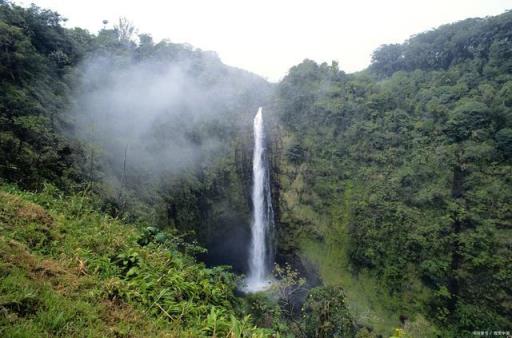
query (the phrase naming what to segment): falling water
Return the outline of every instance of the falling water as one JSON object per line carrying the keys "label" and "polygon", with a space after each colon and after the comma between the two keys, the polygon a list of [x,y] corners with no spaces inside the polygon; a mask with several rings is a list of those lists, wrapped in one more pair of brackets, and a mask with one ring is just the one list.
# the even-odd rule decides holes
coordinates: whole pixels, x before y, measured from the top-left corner
{"label": "falling water", "polygon": [[272,238],[273,232],[273,212],[271,200],[268,163],[265,148],[265,138],[263,126],[262,108],[260,107],[254,119],[254,142],[253,165],[253,187],[252,191],[253,213],[253,218],[251,228],[252,237],[249,255],[249,272],[246,281],[246,287],[245,288],[247,292],[255,292],[263,290],[270,286],[270,272],[274,259]]}

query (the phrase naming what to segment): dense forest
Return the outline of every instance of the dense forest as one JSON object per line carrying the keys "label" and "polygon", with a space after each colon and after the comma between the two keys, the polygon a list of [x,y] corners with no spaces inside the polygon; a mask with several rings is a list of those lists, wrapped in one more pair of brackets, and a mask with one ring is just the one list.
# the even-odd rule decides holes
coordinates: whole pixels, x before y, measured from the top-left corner
{"label": "dense forest", "polygon": [[511,134],[511,57],[512,12],[486,19],[471,19],[417,35],[401,45],[383,46],[374,52],[372,65],[367,71],[349,75],[338,70],[337,65],[317,64],[308,60],[293,68],[279,86],[277,97],[285,144],[280,173],[283,232],[280,242],[303,251],[321,266],[321,273],[327,282],[345,284],[350,301],[361,316],[373,308],[366,320],[369,324],[386,318],[381,313],[405,314],[413,324],[412,314],[420,315],[439,326],[445,336],[451,331],[454,336],[483,327],[506,327],[511,321],[511,205],[512,199]]}
{"label": "dense forest", "polygon": [[[336,62],[319,64],[308,59],[291,68],[283,80],[275,84],[249,72],[223,64],[215,53],[164,40],[156,43],[149,34],[139,34],[126,18],[93,34],[81,28],[65,28],[60,14],[34,6],[25,8],[0,0],[0,335],[8,337],[48,336],[293,337],[467,337],[478,331],[511,331],[512,315],[512,12],[481,19],[469,19],[415,35],[401,44],[384,45],[375,50],[369,68],[349,75],[341,70]],[[247,249],[250,237],[252,166],[252,119],[259,106],[264,106],[277,246],[275,285],[267,292],[244,295],[237,290],[241,275],[247,272]]]}

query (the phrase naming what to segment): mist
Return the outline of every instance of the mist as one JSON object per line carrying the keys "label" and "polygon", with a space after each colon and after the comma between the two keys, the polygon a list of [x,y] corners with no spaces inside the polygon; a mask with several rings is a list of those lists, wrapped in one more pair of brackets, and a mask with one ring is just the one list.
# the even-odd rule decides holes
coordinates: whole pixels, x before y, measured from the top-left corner
{"label": "mist", "polygon": [[72,132],[87,144],[96,147],[96,155],[101,157],[110,164],[103,168],[103,175],[120,178],[121,170],[135,170],[144,172],[149,176],[157,177],[166,174],[178,174],[186,170],[210,163],[225,150],[228,143],[250,123],[250,116],[261,102],[257,97],[264,97],[268,93],[257,93],[268,85],[264,80],[248,72],[223,65],[216,55],[162,42],[161,52],[141,60],[127,55],[95,55],[85,60],[79,69],[79,83],[76,87],[73,104],[74,128]]}
{"label": "mist", "polygon": [[231,125],[229,130],[219,132],[214,130],[216,125],[224,128],[233,113],[245,108],[249,112],[251,107],[241,107],[239,96],[249,88],[241,88],[229,78],[229,74],[222,74],[219,61],[206,60],[207,64],[195,64],[189,61],[165,62],[154,60],[117,64],[115,59],[99,56],[88,59],[81,68],[81,82],[77,89],[76,100],[74,104],[74,114],[79,137],[89,143],[100,146],[106,157],[111,161],[121,163],[124,159],[124,152],[127,148],[127,158],[130,168],[145,169],[156,175],[166,172],[177,173],[184,169],[194,167],[221,149],[221,139],[242,126],[245,121],[238,119],[234,120],[235,125]]}

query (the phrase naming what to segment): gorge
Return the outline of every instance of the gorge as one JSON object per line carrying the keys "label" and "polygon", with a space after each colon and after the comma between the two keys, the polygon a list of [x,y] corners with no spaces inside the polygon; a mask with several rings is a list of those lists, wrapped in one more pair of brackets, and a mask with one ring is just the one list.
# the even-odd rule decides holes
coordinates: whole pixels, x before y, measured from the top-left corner
{"label": "gorge", "polygon": [[224,64],[216,54],[167,40],[155,41],[147,34],[139,34],[123,20],[94,34],[79,28],[65,28],[59,14],[33,6],[25,8],[0,0],[0,316],[0,336],[65,336],[286,337],[380,337],[402,332],[411,337],[465,337],[481,331],[508,331],[512,320],[512,203],[512,11],[493,17],[468,19],[415,35],[402,43],[383,45],[375,50],[369,68],[357,73],[345,73],[337,62],[320,63],[307,59],[292,67],[279,83],[271,83],[256,74]]}

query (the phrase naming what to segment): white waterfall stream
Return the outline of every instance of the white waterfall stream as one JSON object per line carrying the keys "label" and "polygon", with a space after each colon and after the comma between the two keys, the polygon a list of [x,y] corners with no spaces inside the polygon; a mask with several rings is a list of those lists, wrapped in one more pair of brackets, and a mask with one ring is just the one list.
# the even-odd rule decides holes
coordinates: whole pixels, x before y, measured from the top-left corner
{"label": "white waterfall stream", "polygon": [[249,270],[248,275],[245,281],[245,288],[246,292],[254,292],[261,291],[269,287],[271,283],[271,271],[274,259],[273,236],[273,212],[271,200],[268,161],[265,146],[265,136],[263,124],[262,108],[260,107],[254,119],[254,142],[253,165],[253,185],[252,189],[253,217],[251,227],[251,241],[249,255]]}

